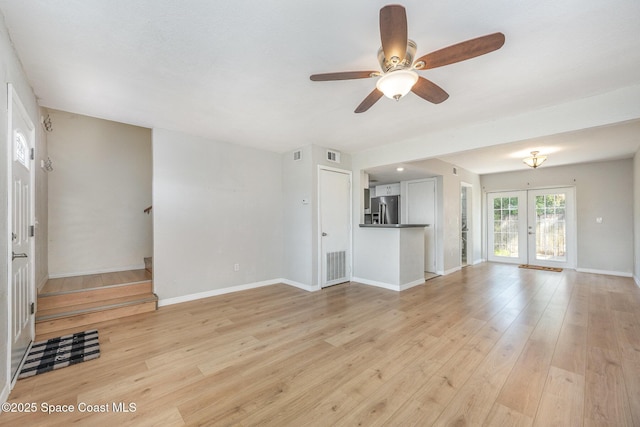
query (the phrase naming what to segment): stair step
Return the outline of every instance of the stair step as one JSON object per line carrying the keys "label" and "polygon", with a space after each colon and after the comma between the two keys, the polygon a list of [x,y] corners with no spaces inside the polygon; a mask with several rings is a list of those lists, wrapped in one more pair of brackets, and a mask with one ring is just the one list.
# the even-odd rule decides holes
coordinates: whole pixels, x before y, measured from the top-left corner
{"label": "stair step", "polygon": [[142,301],[155,300],[156,296],[152,293],[147,293],[107,299],[90,301],[80,304],[66,306],[56,307],[44,310],[39,307],[36,316],[36,322],[47,320],[54,318],[66,317],[84,313],[110,309],[111,308],[125,306],[135,304]]}
{"label": "stair step", "polygon": [[154,293],[135,295],[87,303],[64,307],[58,307],[47,310],[38,310],[36,317],[36,335],[39,336],[56,331],[66,330],[83,327],[90,324],[110,320],[142,313],[156,311],[158,298]]}
{"label": "stair step", "polygon": [[151,280],[106,286],[99,287],[76,291],[64,291],[38,295],[38,313],[45,310],[49,310],[60,307],[66,307],[89,303],[93,301],[99,301],[130,296],[149,294],[153,292],[153,287]]}

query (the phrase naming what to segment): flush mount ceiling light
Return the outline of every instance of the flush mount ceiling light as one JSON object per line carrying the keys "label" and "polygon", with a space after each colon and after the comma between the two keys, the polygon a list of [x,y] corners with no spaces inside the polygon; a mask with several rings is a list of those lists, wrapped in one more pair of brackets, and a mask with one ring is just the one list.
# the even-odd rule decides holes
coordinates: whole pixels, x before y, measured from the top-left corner
{"label": "flush mount ceiling light", "polygon": [[531,153],[532,157],[530,157],[523,159],[523,162],[527,165],[535,169],[536,168],[542,164],[547,158],[547,156],[538,156],[539,151],[532,151]]}
{"label": "flush mount ceiling light", "polygon": [[385,96],[391,99],[395,99],[397,101],[409,92],[418,80],[418,75],[415,71],[409,70],[398,70],[396,71],[390,72],[380,77],[376,84],[377,89],[381,91]]}

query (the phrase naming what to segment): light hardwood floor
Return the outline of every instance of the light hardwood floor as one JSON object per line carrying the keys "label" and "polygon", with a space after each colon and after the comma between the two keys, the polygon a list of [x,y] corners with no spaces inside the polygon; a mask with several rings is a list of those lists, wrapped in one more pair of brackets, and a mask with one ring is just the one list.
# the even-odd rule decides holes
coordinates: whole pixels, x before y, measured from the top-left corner
{"label": "light hardwood floor", "polygon": [[[167,425],[355,426],[398,425],[586,426],[591,425],[640,426],[640,290],[631,279],[565,271],[561,273],[519,269],[514,266],[487,263],[434,279],[401,293],[351,283],[309,293],[282,284],[165,307],[155,312],[98,325],[102,354],[99,359],[19,381],[10,395],[10,402],[28,403],[109,405],[110,413],[7,414],[0,415],[0,424],[11,425]],[[136,412],[114,413],[112,403],[136,403]]]}

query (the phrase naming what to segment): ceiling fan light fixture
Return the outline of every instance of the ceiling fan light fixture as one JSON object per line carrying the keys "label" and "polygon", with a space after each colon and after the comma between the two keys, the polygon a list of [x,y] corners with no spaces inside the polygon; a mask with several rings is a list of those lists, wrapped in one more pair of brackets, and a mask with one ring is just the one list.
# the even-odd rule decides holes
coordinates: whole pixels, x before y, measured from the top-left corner
{"label": "ceiling fan light fixture", "polygon": [[547,156],[538,156],[539,151],[532,151],[531,153],[532,157],[530,157],[523,159],[523,162],[530,167],[535,169],[536,168],[540,166],[547,158]]}
{"label": "ceiling fan light fixture", "polygon": [[377,89],[381,91],[387,98],[398,100],[407,94],[412,88],[418,80],[418,75],[415,71],[409,70],[397,70],[385,74],[379,78],[376,84]]}

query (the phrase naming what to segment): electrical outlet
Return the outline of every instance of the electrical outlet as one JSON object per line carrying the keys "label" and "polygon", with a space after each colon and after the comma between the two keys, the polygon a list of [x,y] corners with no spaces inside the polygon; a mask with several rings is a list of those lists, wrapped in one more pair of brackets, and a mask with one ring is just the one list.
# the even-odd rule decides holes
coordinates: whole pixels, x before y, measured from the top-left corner
{"label": "electrical outlet", "polygon": [[234,263],[234,271],[236,271],[236,272],[240,270],[240,266],[237,262],[235,265]]}

